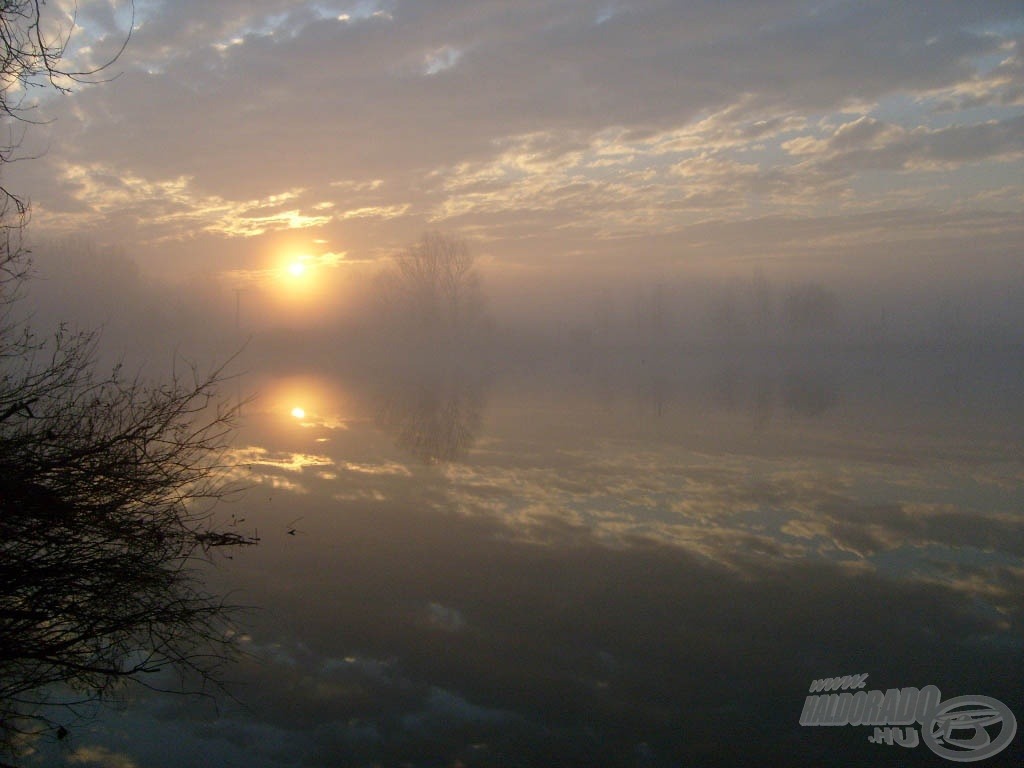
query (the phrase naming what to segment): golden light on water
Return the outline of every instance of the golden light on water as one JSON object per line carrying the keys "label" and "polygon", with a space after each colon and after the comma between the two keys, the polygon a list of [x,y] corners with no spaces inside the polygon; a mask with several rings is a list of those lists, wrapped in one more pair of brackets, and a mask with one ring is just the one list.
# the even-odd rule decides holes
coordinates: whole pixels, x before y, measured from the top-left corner
{"label": "golden light on water", "polygon": [[347,429],[347,422],[353,406],[348,395],[338,390],[334,381],[317,376],[296,375],[281,377],[272,377],[254,382],[254,387],[259,389],[259,409],[267,418],[266,424],[273,425],[280,435],[296,436],[308,430],[316,433],[316,436],[324,436],[323,430]]}

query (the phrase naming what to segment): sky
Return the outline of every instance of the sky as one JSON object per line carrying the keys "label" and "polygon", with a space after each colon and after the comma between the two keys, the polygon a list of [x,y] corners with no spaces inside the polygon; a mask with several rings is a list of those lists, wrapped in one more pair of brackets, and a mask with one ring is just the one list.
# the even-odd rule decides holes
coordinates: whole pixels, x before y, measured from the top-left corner
{"label": "sky", "polygon": [[[846,281],[866,292],[935,285],[946,291],[968,282],[1004,296],[1024,283],[1024,9],[1017,0],[887,2],[758,0],[749,2],[638,0],[419,1],[161,0],[80,0],[68,55],[76,65],[104,63],[130,38],[123,52],[94,85],[76,85],[68,95],[32,91],[41,102],[21,140],[21,162],[4,165],[4,183],[32,202],[32,231],[36,237],[82,237],[97,245],[122,247],[143,272],[237,287],[261,282],[296,254],[340,281],[348,271],[393,254],[430,229],[456,233],[470,242],[495,296],[546,283],[560,297],[580,283],[682,274]],[[51,24],[60,27],[66,2],[46,5]]]}
{"label": "sky", "polygon": [[[735,680],[738,733],[759,734],[758,712],[789,718],[777,701],[801,702],[806,679],[832,673],[821,650],[831,640],[849,660],[867,646],[879,672],[924,668],[996,674],[1015,697],[1014,645],[949,645],[946,638],[1019,638],[984,602],[1020,616],[1019,529],[1019,354],[1024,336],[1024,8],[1020,0],[316,0],[47,0],[49,33],[74,28],[66,52],[75,70],[113,62],[89,83],[27,93],[31,122],[11,126],[20,161],[3,163],[0,183],[31,201],[30,243],[39,243],[40,297],[118,342],[132,333],[148,346],[214,336],[222,359],[258,321],[276,332],[359,296],[375,269],[430,230],[454,234],[470,244],[498,319],[552,323],[578,345],[550,356],[571,375],[535,392],[513,375],[503,398],[475,382],[370,380],[367,413],[346,421],[357,395],[319,383],[238,382],[238,397],[262,386],[251,412],[279,430],[248,434],[235,455],[258,485],[242,509],[267,542],[233,563],[264,610],[251,647],[276,663],[244,670],[253,709],[212,725],[189,701],[117,721],[108,744],[135,732],[140,767],[167,760],[167,735],[204,765],[215,742],[241,763],[258,743],[267,764],[294,763],[290,749],[332,766],[343,750],[388,739],[376,725],[396,722],[396,751],[468,721],[499,738],[544,745],[530,723],[571,723],[553,737],[571,746],[594,705],[614,733],[624,711],[636,722],[664,716],[645,706],[662,695],[720,736],[720,715],[692,692]],[[934,340],[953,341],[963,317],[974,316],[973,330],[1011,332],[1015,343],[993,356],[916,358],[767,354],[694,365],[697,355],[594,354],[586,331],[631,321],[642,333],[671,319],[728,341],[737,296],[756,325],[759,285],[774,297],[796,285],[826,286],[854,333],[877,339],[893,307],[921,306]],[[265,333],[244,349],[245,370],[304,375],[308,367],[362,372],[364,347],[329,346],[321,336]],[[587,647],[562,626],[576,614],[594,630]],[[453,447],[424,433],[423,424],[465,438]],[[626,680],[627,697],[597,695],[609,679]],[[444,370],[452,360],[428,347],[424,354]],[[679,378],[692,367],[693,405]],[[768,655],[750,636],[775,637]],[[992,664],[972,668],[980,647]],[[1000,689],[954,690],[1006,697]]]}

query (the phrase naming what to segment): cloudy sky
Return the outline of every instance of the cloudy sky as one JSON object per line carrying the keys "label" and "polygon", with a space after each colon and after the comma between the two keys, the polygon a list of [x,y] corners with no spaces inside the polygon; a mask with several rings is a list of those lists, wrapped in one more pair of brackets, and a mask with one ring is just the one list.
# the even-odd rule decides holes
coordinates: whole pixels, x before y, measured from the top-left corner
{"label": "cloudy sky", "polygon": [[[36,159],[4,167],[6,185],[31,198],[36,233],[80,235],[125,247],[144,269],[161,274],[222,275],[232,270],[266,270],[291,253],[305,253],[330,270],[393,253],[431,228],[467,236],[496,279],[561,266],[592,271],[691,268],[713,273],[750,273],[753,265],[781,274],[844,274],[866,282],[923,277],[956,283],[967,271],[999,283],[1024,281],[1024,10],[1018,0],[924,0],[895,3],[860,0],[710,2],[706,0],[357,0],[223,0],[135,0],[133,33],[123,54],[107,72],[114,80],[46,98],[37,115],[54,122],[28,128],[20,152]],[[71,48],[78,61],[101,62],[123,43],[133,11],[120,0],[81,0]],[[57,21],[59,2],[45,9]]]}

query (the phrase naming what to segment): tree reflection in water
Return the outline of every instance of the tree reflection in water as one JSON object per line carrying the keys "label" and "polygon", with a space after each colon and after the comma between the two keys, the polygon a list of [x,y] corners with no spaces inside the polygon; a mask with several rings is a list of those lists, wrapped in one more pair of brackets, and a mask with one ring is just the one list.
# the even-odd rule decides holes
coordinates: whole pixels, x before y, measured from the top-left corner
{"label": "tree reflection in water", "polygon": [[482,373],[454,366],[447,370],[423,369],[394,376],[379,392],[375,412],[378,426],[392,435],[397,445],[426,464],[463,461],[479,435],[485,386]]}

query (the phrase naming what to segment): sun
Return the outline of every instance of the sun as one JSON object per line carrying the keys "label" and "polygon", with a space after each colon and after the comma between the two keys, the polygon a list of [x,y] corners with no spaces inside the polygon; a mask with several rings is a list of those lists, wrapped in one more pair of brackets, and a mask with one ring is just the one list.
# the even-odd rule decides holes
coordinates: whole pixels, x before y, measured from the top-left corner
{"label": "sun", "polygon": [[291,409],[291,414],[294,418],[299,419],[304,419],[306,414],[304,409],[300,407],[296,406]]}
{"label": "sun", "polygon": [[317,257],[307,252],[293,251],[286,254],[282,254],[274,270],[275,294],[279,300],[297,310],[306,311],[320,294],[320,265]]}

